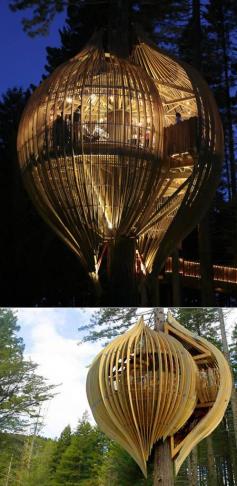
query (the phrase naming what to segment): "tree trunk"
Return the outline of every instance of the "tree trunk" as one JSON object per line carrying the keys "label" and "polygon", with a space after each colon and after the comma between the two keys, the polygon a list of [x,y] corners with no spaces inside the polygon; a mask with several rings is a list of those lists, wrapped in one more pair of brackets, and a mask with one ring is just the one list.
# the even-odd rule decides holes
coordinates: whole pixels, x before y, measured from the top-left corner
{"label": "tree trunk", "polygon": [[3,486],[9,486],[10,479],[11,475],[12,463],[13,459],[13,455],[12,454],[8,468],[6,479],[5,485]]}
{"label": "tree trunk", "polygon": [[199,226],[198,237],[199,235],[199,250],[200,262],[201,284],[201,306],[214,306],[214,291],[213,272],[213,268],[211,255],[209,215],[207,214],[200,223]]}
{"label": "tree trunk", "polygon": [[[200,260],[201,282],[201,305],[206,306],[210,306],[214,305],[213,278],[213,270],[211,256],[210,234],[209,229],[209,218],[207,214],[200,223],[198,232],[199,238],[199,252]],[[200,0],[193,0],[192,3],[194,36],[193,41],[193,59],[192,63],[198,70],[202,71],[202,46],[201,48],[202,40],[201,15]]]}
{"label": "tree trunk", "polygon": [[154,461],[153,482],[153,486],[173,486],[174,484],[173,462],[171,456],[170,443],[168,438],[163,442],[161,439],[154,447]]}
{"label": "tree trunk", "polygon": [[160,301],[160,289],[159,280],[158,278],[153,276],[154,275],[148,275],[146,281],[147,285],[148,299],[149,305],[155,306],[159,305]]}
{"label": "tree trunk", "polygon": [[224,418],[225,424],[225,428],[228,440],[228,456],[229,458],[227,470],[228,470],[228,479],[230,483],[230,486],[235,485],[237,484],[237,467],[236,454],[235,439],[231,433],[231,431],[233,428],[233,422],[232,418],[233,418],[230,413],[226,413]]}
{"label": "tree trunk", "polygon": [[136,242],[135,238],[124,237],[116,238],[116,240],[111,243],[109,250],[109,267],[108,271],[109,275],[109,301],[110,305],[119,306],[135,306],[138,302],[138,294],[136,272],[135,266],[136,260]]}
{"label": "tree trunk", "polygon": [[207,444],[208,465],[208,486],[216,486],[217,484],[217,476],[215,462],[213,446],[212,436],[209,435],[206,440]]}
{"label": "tree trunk", "polygon": [[[174,479],[173,462],[171,456],[171,451],[169,438],[164,441],[160,440],[154,445],[154,459],[153,482],[153,486],[174,486]],[[156,307],[154,310],[154,329],[157,331],[163,331],[165,318],[164,313],[164,309]]]}
{"label": "tree trunk", "polygon": [[194,26],[193,35],[193,44],[192,48],[193,52],[193,59],[192,63],[197,69],[201,70],[202,58],[202,51],[201,47],[202,39],[201,18],[200,11],[200,0],[192,0],[193,25]]}
{"label": "tree trunk", "polygon": [[225,11],[223,6],[220,2],[221,29],[221,42],[223,53],[223,57],[225,84],[225,92],[226,110],[227,126],[228,136],[229,158],[230,168],[231,182],[231,186],[232,198],[236,193],[236,175],[235,154],[234,143],[233,126],[233,122],[230,91],[229,73],[228,50],[228,44],[227,40],[228,32],[226,32]]}
{"label": "tree trunk", "polygon": [[199,484],[198,479],[197,469],[198,461],[197,448],[195,447],[192,451],[189,456],[189,486],[196,486]]}
{"label": "tree trunk", "polygon": [[129,53],[129,11],[131,7],[129,0],[110,0],[109,4],[108,29],[108,46],[110,51],[119,56],[124,57],[128,57]]}
{"label": "tree trunk", "polygon": [[222,340],[223,348],[223,352],[229,364],[233,382],[231,396],[231,405],[233,418],[234,432],[236,446],[237,448],[237,399],[232,370],[229,351],[225,327],[224,316],[222,308],[218,308],[219,315],[220,327]]}

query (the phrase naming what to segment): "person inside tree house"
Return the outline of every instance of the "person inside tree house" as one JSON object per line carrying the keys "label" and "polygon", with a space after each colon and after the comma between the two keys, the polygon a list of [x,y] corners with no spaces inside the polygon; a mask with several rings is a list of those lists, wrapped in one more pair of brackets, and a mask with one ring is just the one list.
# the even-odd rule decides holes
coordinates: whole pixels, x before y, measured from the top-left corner
{"label": "person inside tree house", "polygon": [[74,141],[74,149],[76,148],[80,140],[80,132],[81,114],[81,105],[79,105],[76,109],[73,115],[73,123]]}
{"label": "person inside tree house", "polygon": [[180,123],[181,121],[182,123],[182,117],[180,113],[178,112],[176,112],[176,124]]}

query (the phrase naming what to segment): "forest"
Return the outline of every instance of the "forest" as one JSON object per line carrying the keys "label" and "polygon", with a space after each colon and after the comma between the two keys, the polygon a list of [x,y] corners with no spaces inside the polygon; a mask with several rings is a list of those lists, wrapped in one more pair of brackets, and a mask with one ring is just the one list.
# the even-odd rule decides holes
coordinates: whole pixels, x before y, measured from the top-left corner
{"label": "forest", "polygon": [[[138,0],[126,2],[129,25],[139,24],[147,34],[158,46],[188,62],[198,69],[207,81],[215,96],[223,123],[225,140],[225,150],[221,181],[214,201],[206,216],[192,233],[181,242],[177,250],[180,258],[192,261],[200,261],[202,278],[196,289],[189,281],[180,283],[181,289],[177,302],[172,301],[171,283],[162,276],[160,281],[162,298],[166,305],[234,305],[236,301],[236,286],[227,283],[221,286],[213,281],[213,264],[235,267],[237,263],[236,248],[237,209],[236,188],[236,70],[237,60],[236,41],[237,9],[234,0],[188,0],[159,2]],[[19,121],[27,100],[36,87],[31,84],[27,90],[20,87],[20,78],[0,98],[0,187],[2,232],[1,245],[1,266],[0,289],[4,305],[59,305],[95,305],[98,301],[92,282],[85,273],[79,261],[39,217],[23,186],[17,161],[16,140]],[[15,0],[8,3],[13,11],[31,8],[32,17],[25,20],[22,27],[30,36],[46,34],[52,18],[65,8],[67,15],[65,26],[60,33],[60,47],[47,47],[45,70],[42,74],[42,80],[59,65],[80,51],[96,29],[105,27],[108,20],[108,2],[102,1],[53,2],[21,1]]]}
{"label": "forest", "polygon": [[[7,366],[10,360],[7,342],[12,341],[12,368],[19,368],[19,355],[22,351],[23,341],[16,337],[16,323],[12,311],[1,310],[1,327],[4,331],[5,339],[1,338],[0,355],[0,389],[6,391],[3,399],[0,404],[0,486],[32,486],[44,485],[49,486],[108,486],[114,484],[119,486],[138,485],[152,485],[153,459],[152,454],[148,466],[148,480],[144,479],[139,468],[129,455],[114,442],[110,440],[93,424],[87,412],[78,420],[77,427],[72,431],[69,424],[61,433],[58,439],[46,438],[41,435],[43,421],[48,419],[37,411],[38,404],[48,400],[56,389],[46,388],[42,377],[37,379],[37,387],[32,381],[26,385],[32,387],[34,396],[38,399],[31,405],[25,401],[22,387],[9,397],[8,393],[9,372]],[[231,400],[224,418],[216,430],[195,448],[183,465],[174,484],[197,486],[235,485],[237,481],[237,408],[236,393],[237,371],[237,323],[234,324],[228,346],[226,336],[230,310],[222,312],[215,308],[177,308],[172,310],[178,321],[186,327],[212,342],[222,350],[230,364],[235,384],[232,393]],[[96,310],[88,328],[79,328],[78,339],[84,329],[84,341],[106,340],[124,331],[135,322],[142,310],[135,308],[102,308]],[[144,316],[147,321],[153,319],[151,311],[146,310]],[[20,416],[17,408],[10,408],[9,403],[20,403]],[[26,369],[22,374],[26,379],[28,375]],[[22,422],[22,416],[31,419]],[[21,365],[26,364],[21,360]]]}

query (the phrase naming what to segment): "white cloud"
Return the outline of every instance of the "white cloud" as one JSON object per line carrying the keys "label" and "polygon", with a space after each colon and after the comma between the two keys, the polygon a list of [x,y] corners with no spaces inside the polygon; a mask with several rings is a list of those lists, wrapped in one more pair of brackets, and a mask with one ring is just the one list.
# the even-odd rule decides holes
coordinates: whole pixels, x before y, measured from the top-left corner
{"label": "white cloud", "polygon": [[36,309],[19,309],[18,313],[21,330],[26,336],[30,343],[25,352],[26,356],[39,365],[38,372],[48,379],[50,383],[61,384],[58,389],[58,395],[53,398],[46,408],[47,412],[45,419],[45,426],[41,433],[47,436],[52,437],[58,436],[66,425],[69,424],[74,428],[85,410],[89,410],[89,405],[86,396],[86,376],[88,371],[87,367],[91,362],[101,348],[100,344],[85,343],[78,345],[80,337],[77,330],[78,324],[77,318],[74,325],[70,329],[70,333],[76,336],[72,338],[68,338],[63,335],[67,331],[66,326],[72,326],[70,315],[72,310],[63,310],[64,316],[60,318],[60,309]]}

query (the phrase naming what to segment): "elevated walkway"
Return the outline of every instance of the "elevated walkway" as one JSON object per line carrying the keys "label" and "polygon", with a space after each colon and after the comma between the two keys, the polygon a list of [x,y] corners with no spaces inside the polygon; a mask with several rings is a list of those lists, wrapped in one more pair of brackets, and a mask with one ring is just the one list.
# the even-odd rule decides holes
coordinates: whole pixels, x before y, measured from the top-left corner
{"label": "elevated walkway", "polygon": [[[214,282],[223,284],[227,284],[233,286],[237,286],[237,268],[221,265],[213,265]],[[190,278],[194,280],[200,280],[201,278],[200,266],[200,262],[185,260],[183,258],[179,258],[179,274],[184,278]],[[172,257],[169,257],[166,262],[165,267],[165,274],[169,274],[172,273]]]}

